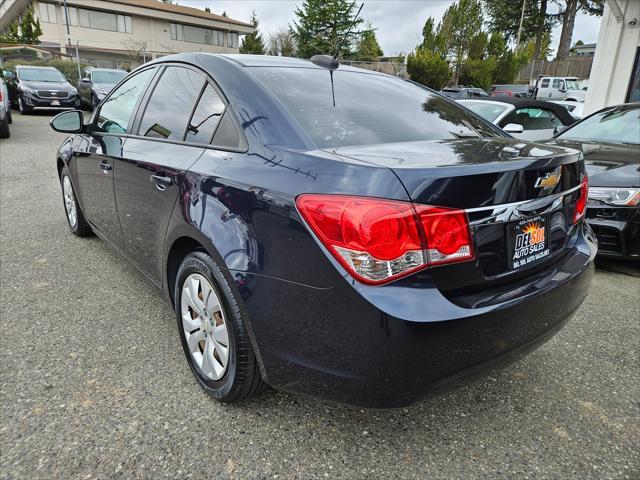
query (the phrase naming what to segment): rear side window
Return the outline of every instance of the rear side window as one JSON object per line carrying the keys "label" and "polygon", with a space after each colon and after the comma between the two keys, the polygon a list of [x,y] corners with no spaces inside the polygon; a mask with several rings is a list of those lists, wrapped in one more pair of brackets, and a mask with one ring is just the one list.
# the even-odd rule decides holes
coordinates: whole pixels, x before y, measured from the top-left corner
{"label": "rear side window", "polygon": [[542,81],[541,88],[548,88],[549,86],[550,80],[548,79],[543,79]]}
{"label": "rear side window", "polygon": [[211,84],[208,84],[205,89],[200,99],[187,129],[185,141],[189,142],[207,144],[209,143],[225,109],[225,104]]}
{"label": "rear side window", "polygon": [[167,67],[152,92],[141,121],[138,134],[147,137],[174,140],[183,140],[191,114],[199,94],[204,86],[205,80],[204,76],[190,69],[181,67]]}
{"label": "rear side window", "polygon": [[488,123],[449,100],[427,89],[393,77],[346,70],[336,70],[333,75],[335,90],[335,103],[334,107],[329,73],[326,69],[306,68],[280,68],[258,67],[252,69],[252,73],[262,82],[281,103],[307,134],[318,148],[333,148],[342,146],[461,138],[466,137],[492,137],[501,136]]}
{"label": "rear side window", "polygon": [[150,68],[139,73],[128,79],[115,90],[111,94],[102,106],[96,118],[94,129],[97,132],[121,134],[125,134],[134,109],[140,96],[144,91],[155,70],[154,68]]}

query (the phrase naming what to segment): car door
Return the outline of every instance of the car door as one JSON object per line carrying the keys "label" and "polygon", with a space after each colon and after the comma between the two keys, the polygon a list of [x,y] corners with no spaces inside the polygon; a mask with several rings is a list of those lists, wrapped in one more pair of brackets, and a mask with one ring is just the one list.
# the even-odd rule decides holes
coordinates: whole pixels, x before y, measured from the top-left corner
{"label": "car door", "polygon": [[197,112],[203,108],[195,109],[198,98],[202,97],[201,105],[211,109],[222,103],[209,84],[204,73],[186,66],[168,65],[158,76],[157,80],[146,96],[144,106],[136,119],[135,134],[128,138],[122,156],[117,159],[115,183],[116,198],[125,242],[125,251],[132,261],[154,281],[160,285],[162,276],[162,259],[166,231],[171,213],[187,170],[204,152],[203,144],[210,141],[213,132],[208,130],[209,125],[219,113],[215,111],[206,119],[201,119]]}
{"label": "car door", "polygon": [[139,72],[131,77],[109,96],[98,112],[94,115],[90,131],[82,140],[84,147],[79,149],[74,158],[77,184],[81,206],[85,217],[98,232],[102,236],[116,246],[122,248],[123,244],[122,233],[115,201],[114,186],[114,161],[122,156],[128,128],[138,103],[156,69],[150,68]]}

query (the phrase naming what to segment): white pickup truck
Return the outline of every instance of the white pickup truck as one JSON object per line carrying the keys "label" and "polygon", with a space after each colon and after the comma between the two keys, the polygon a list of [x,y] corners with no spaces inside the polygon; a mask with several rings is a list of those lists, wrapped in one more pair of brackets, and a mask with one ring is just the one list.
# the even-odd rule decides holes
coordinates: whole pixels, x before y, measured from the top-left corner
{"label": "white pickup truck", "polygon": [[538,78],[536,85],[536,94],[535,98],[539,100],[552,100],[571,101],[584,102],[587,91],[579,89],[578,78],[574,77],[557,77],[543,76]]}

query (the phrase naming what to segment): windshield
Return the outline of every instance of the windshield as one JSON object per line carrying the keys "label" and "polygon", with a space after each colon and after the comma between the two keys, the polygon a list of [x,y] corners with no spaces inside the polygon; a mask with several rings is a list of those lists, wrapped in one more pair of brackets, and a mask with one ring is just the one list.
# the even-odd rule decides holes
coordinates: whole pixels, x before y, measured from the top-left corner
{"label": "windshield", "polygon": [[566,79],[566,89],[569,90],[579,90],[579,88],[577,80],[573,79]]}
{"label": "windshield", "polygon": [[20,68],[18,71],[18,76],[20,80],[27,81],[56,82],[65,82],[67,81],[63,75],[59,71],[54,69],[34,68]]}
{"label": "windshield", "polygon": [[334,72],[335,96],[335,108],[333,104],[329,70],[310,68],[285,68],[253,67],[251,72],[267,86],[319,148],[336,148],[342,146],[488,136],[500,136],[499,132],[484,121],[437,94],[407,81],[383,75],[338,70]]}
{"label": "windshield", "polygon": [[460,101],[464,106],[488,121],[493,122],[503,113],[509,108],[507,105],[497,105],[493,103],[485,102],[476,102]]}
{"label": "windshield", "polygon": [[627,109],[618,108],[609,110],[591,116],[562,133],[558,138],[569,140],[576,140],[617,143],[640,144],[640,108]]}
{"label": "windshield", "polygon": [[122,71],[93,71],[91,75],[92,75],[92,81],[95,83],[112,84],[116,84],[126,76],[128,72]]}

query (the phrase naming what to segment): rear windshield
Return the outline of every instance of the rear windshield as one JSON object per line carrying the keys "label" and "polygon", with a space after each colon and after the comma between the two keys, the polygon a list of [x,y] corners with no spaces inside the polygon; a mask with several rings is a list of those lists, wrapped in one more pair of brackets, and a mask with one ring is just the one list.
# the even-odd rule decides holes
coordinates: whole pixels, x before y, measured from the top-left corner
{"label": "rear windshield", "polygon": [[334,72],[335,98],[335,108],[333,104],[329,71],[323,69],[254,67],[251,72],[260,79],[285,107],[319,148],[333,148],[344,146],[486,136],[501,136],[499,132],[481,119],[461,108],[456,103],[412,83],[388,76],[338,70]]}
{"label": "rear windshield", "polygon": [[20,80],[27,81],[57,82],[66,82],[66,80],[62,74],[58,70],[52,69],[28,68],[20,68],[18,71],[18,76]]}
{"label": "rear windshield", "polygon": [[94,83],[115,84],[124,78],[127,74],[127,72],[121,71],[92,71],[92,80]]}
{"label": "rear windshield", "polygon": [[481,102],[468,102],[462,101],[461,103],[467,108],[471,110],[475,113],[486,119],[491,122],[493,122],[509,107],[506,105],[496,105],[495,103]]}
{"label": "rear windshield", "polygon": [[609,110],[595,114],[578,123],[558,136],[561,139],[631,144],[640,144],[640,108],[634,108],[628,109],[620,108]]}

